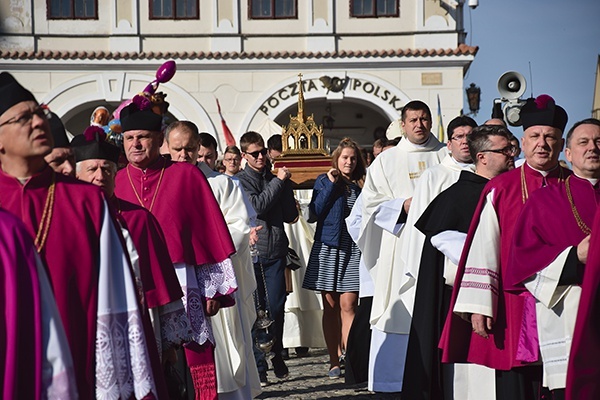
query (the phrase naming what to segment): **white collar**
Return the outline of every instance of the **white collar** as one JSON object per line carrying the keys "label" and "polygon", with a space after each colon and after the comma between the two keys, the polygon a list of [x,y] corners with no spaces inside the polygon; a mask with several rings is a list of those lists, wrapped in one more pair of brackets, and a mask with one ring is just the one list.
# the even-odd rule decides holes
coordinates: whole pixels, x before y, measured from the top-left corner
{"label": "white collar", "polygon": [[546,177],[550,172],[559,167],[559,164],[558,164],[553,168],[549,170],[544,171],[533,168],[527,161],[527,164],[531,169],[536,171],[539,172],[542,176]]}
{"label": "white collar", "polygon": [[599,180],[598,178],[586,178],[582,177],[575,173],[574,174],[574,175],[581,179],[582,179],[589,181],[594,187]]}

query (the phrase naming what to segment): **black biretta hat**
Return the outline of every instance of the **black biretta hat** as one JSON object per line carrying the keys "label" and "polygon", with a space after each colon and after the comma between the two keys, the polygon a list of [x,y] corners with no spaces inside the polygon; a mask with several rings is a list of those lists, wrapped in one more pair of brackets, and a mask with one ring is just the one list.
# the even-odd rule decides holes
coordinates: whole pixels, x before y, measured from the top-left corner
{"label": "black biretta hat", "polygon": [[67,136],[65,128],[60,118],[55,113],[51,112],[50,115],[49,122],[51,133],[53,137],[54,141],[54,148],[66,147],[70,147],[70,143]]}
{"label": "black biretta hat", "polygon": [[71,142],[71,147],[75,157],[75,161],[78,162],[90,159],[104,159],[113,162],[118,165],[120,149],[106,141],[106,134],[102,128],[97,126],[91,126],[86,129],[82,135],[75,136]]}
{"label": "black biretta hat", "polygon": [[120,118],[122,130],[124,132],[132,130],[143,130],[160,132],[162,127],[162,117],[151,110],[152,104],[146,97],[137,94],[133,99],[131,104],[121,110],[120,114]]}
{"label": "black biretta hat", "polygon": [[540,125],[549,126],[560,129],[563,133],[568,120],[568,116],[565,110],[561,107],[557,105],[552,97],[545,94],[543,94],[534,99],[533,98],[527,99],[526,104],[521,108],[520,115],[524,130],[532,126]]}
{"label": "black biretta hat", "polygon": [[31,92],[18,83],[10,73],[6,72],[2,72],[0,75],[0,115],[4,114],[9,109],[20,102],[27,101],[37,101]]}

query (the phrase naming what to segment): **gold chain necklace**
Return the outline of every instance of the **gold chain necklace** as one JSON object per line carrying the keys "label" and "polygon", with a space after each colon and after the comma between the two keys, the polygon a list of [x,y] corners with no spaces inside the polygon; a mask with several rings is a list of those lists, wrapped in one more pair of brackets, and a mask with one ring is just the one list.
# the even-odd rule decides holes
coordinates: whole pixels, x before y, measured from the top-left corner
{"label": "gold chain necklace", "polygon": [[[524,205],[525,203],[528,198],[528,191],[526,182],[524,168],[525,170],[525,165],[524,163],[521,167],[521,179],[522,201]],[[563,171],[562,167],[558,164],[559,172],[559,182],[561,182],[564,180]]]}
{"label": "gold chain necklace", "polygon": [[36,247],[38,253],[40,253],[46,242],[52,218],[52,212],[55,196],[56,176],[55,172],[52,172],[52,182],[49,188],[40,222],[36,235],[34,243]]}
{"label": "gold chain necklace", "polygon": [[[167,160],[163,159],[163,165],[155,191],[149,208],[147,208],[149,212],[151,212],[158,193],[166,166],[166,161]],[[130,174],[129,165],[126,168],[130,184],[138,201],[142,207],[146,208],[141,198],[138,194],[136,190]]]}
{"label": "gold chain necklace", "polygon": [[574,217],[578,226],[581,230],[586,236],[591,234],[591,230],[585,223],[580,216],[575,205],[573,200],[572,195],[570,188],[570,175],[566,180],[565,184],[567,197]]}

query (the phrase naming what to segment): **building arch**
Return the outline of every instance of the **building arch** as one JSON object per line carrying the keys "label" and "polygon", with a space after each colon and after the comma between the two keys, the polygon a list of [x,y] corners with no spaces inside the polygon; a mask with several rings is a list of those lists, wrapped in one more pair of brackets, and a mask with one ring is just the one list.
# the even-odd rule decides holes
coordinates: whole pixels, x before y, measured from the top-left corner
{"label": "building arch", "polygon": [[[368,103],[371,107],[376,108],[392,121],[400,118],[402,106],[412,99],[403,91],[389,82],[373,75],[364,73],[343,71],[343,72],[308,73],[302,77],[304,84],[304,100],[323,99],[333,102],[347,100],[351,100],[358,103]],[[297,90],[293,89],[297,86],[298,78],[291,77],[277,83],[261,95],[250,108],[250,112],[246,116],[241,125],[243,131],[252,130],[263,123],[266,118],[275,119],[298,102]],[[321,79],[326,76],[345,81],[343,90],[327,89]]]}
{"label": "building arch", "polygon": [[[69,80],[54,88],[43,98],[42,102],[48,105],[63,121],[67,127],[72,118],[83,118],[79,114],[94,104],[99,105],[109,104],[115,106],[139,93],[154,79],[150,76],[136,73],[120,72],[105,72],[107,73],[88,74]],[[181,87],[171,82],[160,85],[159,90],[167,94],[167,100],[170,104],[168,113],[179,120],[192,120],[199,124],[199,129],[215,134],[216,130],[214,125],[207,112],[202,106],[191,94]]]}

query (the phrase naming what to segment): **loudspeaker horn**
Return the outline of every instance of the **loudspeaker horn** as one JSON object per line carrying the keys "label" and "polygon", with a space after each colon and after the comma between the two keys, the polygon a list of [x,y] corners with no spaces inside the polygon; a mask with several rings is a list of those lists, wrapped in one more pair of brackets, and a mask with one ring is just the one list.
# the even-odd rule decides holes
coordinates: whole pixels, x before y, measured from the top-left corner
{"label": "loudspeaker horn", "polygon": [[526,81],[523,75],[518,72],[514,71],[510,71],[505,73],[499,78],[497,86],[498,87],[498,91],[503,99],[509,100],[515,100],[522,96],[525,92],[527,87]]}

